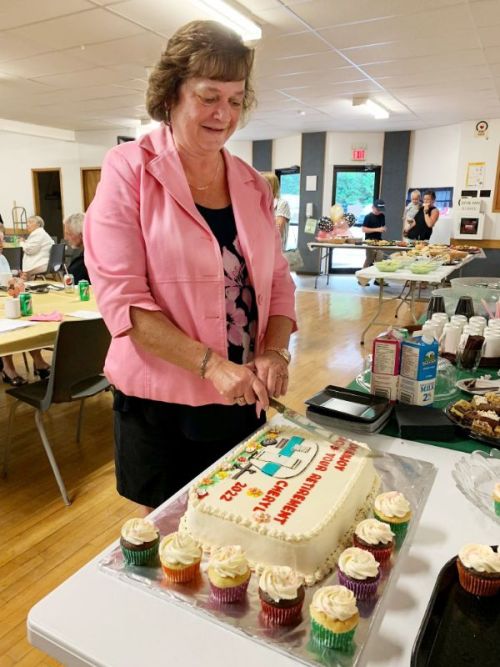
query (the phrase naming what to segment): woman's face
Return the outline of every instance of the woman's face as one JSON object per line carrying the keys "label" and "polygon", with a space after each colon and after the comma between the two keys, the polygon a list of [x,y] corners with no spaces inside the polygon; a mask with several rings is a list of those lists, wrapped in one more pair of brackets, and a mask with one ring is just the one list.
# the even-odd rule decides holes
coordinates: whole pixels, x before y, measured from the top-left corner
{"label": "woman's face", "polygon": [[429,206],[433,205],[434,203],[434,199],[431,195],[425,194],[423,200],[424,205]]}
{"label": "woman's face", "polygon": [[36,222],[32,220],[28,219],[26,225],[27,231],[30,233],[34,231],[38,226]]}
{"label": "woman's face", "polygon": [[236,129],[242,112],[243,99],[245,94],[245,81],[225,82],[201,78],[192,78],[185,81],[179,89],[179,98],[176,104],[170,111],[170,118],[173,132],[177,143],[185,149],[194,154],[203,155],[218,152]]}

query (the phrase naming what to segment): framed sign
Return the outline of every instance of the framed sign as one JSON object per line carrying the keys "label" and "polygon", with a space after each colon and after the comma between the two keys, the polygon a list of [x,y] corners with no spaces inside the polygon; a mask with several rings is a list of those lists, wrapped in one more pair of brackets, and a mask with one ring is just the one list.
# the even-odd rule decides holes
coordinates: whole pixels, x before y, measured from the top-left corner
{"label": "framed sign", "polygon": [[466,186],[469,187],[481,186],[484,181],[486,162],[469,162],[467,167],[466,182]]}

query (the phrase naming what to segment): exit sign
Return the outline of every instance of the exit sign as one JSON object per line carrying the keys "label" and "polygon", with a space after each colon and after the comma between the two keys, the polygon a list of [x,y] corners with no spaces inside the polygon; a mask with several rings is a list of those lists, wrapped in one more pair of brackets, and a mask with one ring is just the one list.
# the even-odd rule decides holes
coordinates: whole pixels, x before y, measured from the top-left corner
{"label": "exit sign", "polygon": [[352,151],[352,160],[355,161],[362,161],[366,160],[366,149],[364,148],[358,147],[360,148],[353,148]]}

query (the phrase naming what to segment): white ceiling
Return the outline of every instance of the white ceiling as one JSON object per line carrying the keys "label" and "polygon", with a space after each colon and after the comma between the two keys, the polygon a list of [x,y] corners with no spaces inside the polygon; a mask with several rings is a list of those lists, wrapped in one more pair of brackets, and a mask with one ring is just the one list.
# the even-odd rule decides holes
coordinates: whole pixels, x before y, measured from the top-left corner
{"label": "white ceiling", "polygon": [[[417,129],[479,119],[500,118],[500,0],[241,0],[233,2],[263,27],[263,39],[256,44],[257,58],[255,78],[258,106],[249,123],[234,137],[240,139],[274,138],[300,132],[329,130],[358,131]],[[155,63],[168,37],[182,24],[196,18],[213,18],[186,0],[0,0],[0,118],[75,130],[106,129],[132,125],[131,120],[145,119],[144,94],[147,83],[146,69]],[[367,95],[390,110],[389,120],[373,120],[362,108],[352,106],[353,95]]]}

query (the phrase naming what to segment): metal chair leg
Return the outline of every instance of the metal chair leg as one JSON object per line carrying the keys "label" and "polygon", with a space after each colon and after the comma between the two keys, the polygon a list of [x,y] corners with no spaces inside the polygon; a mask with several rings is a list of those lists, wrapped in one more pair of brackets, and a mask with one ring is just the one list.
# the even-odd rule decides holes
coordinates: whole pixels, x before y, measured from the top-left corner
{"label": "metal chair leg", "polygon": [[8,460],[10,452],[12,439],[12,432],[14,424],[15,413],[18,406],[20,402],[18,400],[14,400],[11,406],[9,414],[8,428],[7,437],[6,443],[4,449],[2,467],[2,475],[4,478],[7,476],[8,468]]}
{"label": "metal chair leg", "polygon": [[35,410],[35,420],[43,445],[51,466],[64,502],[68,506],[71,504],[61,475],[43,425],[42,414],[40,410]]}
{"label": "metal chair leg", "polygon": [[85,399],[81,399],[77,426],[76,439],[76,441],[79,445],[80,443],[81,430],[83,418],[84,403]]}

